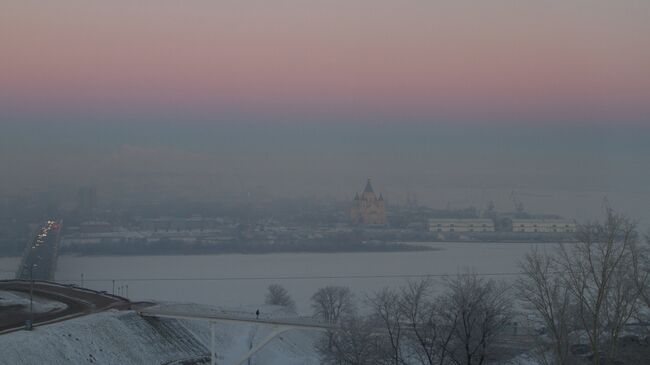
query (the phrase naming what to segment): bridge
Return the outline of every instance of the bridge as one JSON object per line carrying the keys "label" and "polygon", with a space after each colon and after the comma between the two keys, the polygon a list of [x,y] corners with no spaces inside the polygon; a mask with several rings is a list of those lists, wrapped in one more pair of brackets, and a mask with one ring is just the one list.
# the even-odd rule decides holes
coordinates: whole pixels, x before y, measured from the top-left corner
{"label": "bridge", "polygon": [[39,281],[53,281],[55,273],[59,246],[62,221],[50,220],[38,228],[31,240],[27,242],[21,261],[16,273],[16,279],[22,280]]}
{"label": "bridge", "polygon": [[181,309],[167,308],[163,306],[155,306],[138,310],[137,313],[141,316],[145,317],[168,318],[190,320],[207,321],[210,325],[211,336],[210,353],[211,365],[216,365],[215,340],[215,327],[216,323],[231,323],[264,325],[272,327],[271,333],[264,338],[253,347],[234,363],[234,365],[242,365],[253,355],[265,346],[276,337],[290,330],[305,330],[326,331],[336,328],[326,323],[316,321],[312,318],[279,319],[267,318],[259,318],[247,313],[238,313],[222,311],[190,311]]}

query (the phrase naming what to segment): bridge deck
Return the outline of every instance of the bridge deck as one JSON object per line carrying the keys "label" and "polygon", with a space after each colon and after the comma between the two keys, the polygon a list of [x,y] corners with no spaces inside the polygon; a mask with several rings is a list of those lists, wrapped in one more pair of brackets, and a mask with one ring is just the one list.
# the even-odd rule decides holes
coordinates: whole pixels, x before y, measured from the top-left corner
{"label": "bridge deck", "polygon": [[237,323],[247,323],[262,324],[276,326],[289,327],[297,329],[307,329],[325,331],[334,327],[326,323],[316,321],[309,319],[287,319],[257,318],[253,316],[246,316],[239,314],[223,312],[222,313],[206,312],[203,313],[194,311],[190,312],[180,310],[158,309],[154,307],[138,310],[137,313],[142,316],[149,317],[170,318],[214,322]]}
{"label": "bridge deck", "polygon": [[53,281],[56,268],[56,263],[58,259],[58,249],[62,222],[48,221],[38,229],[32,238],[27,244],[19,267],[16,273],[16,279],[23,280]]}

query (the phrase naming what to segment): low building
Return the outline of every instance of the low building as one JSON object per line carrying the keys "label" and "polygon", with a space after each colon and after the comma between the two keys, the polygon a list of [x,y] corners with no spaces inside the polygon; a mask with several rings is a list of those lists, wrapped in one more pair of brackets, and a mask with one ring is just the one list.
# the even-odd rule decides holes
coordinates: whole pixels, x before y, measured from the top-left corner
{"label": "low building", "polygon": [[101,221],[87,221],[80,224],[80,229],[81,233],[98,233],[113,232],[113,227],[109,222]]}
{"label": "low building", "polygon": [[576,231],[576,224],[572,221],[564,219],[512,219],[512,226],[513,232],[536,233],[571,233]]}
{"label": "low building", "polygon": [[200,231],[220,228],[225,224],[223,219],[219,218],[212,218],[196,217],[186,218],[164,217],[157,218],[143,219],[138,222],[139,228],[137,229],[157,232],[161,231],[165,232],[176,231]]}
{"label": "low building", "polygon": [[432,232],[495,232],[495,227],[493,221],[490,219],[429,219],[429,231]]}

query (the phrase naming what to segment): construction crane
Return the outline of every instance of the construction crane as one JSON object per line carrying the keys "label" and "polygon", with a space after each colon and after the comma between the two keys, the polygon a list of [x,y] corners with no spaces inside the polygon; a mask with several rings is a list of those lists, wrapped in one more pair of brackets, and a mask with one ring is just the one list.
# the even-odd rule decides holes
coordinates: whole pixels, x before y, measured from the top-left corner
{"label": "construction crane", "polygon": [[520,201],[517,197],[514,190],[510,193],[510,197],[513,203],[515,210],[516,215],[519,216],[525,213],[524,203]]}

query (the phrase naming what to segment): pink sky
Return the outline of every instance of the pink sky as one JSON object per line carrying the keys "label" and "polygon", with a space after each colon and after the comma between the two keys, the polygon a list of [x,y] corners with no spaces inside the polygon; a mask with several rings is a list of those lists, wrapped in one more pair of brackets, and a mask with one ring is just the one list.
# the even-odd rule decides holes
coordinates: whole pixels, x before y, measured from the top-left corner
{"label": "pink sky", "polygon": [[106,108],[187,108],[218,112],[224,108],[261,111],[269,110],[310,112],[339,111],[415,112],[433,116],[439,113],[465,115],[602,115],[636,118],[650,117],[650,2],[646,0],[452,1],[387,1],[383,0],[277,1],[54,1],[6,0],[0,6],[0,106],[74,108],[79,105]]}

